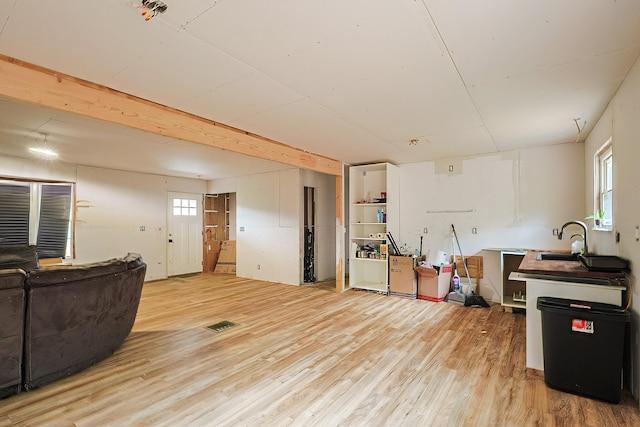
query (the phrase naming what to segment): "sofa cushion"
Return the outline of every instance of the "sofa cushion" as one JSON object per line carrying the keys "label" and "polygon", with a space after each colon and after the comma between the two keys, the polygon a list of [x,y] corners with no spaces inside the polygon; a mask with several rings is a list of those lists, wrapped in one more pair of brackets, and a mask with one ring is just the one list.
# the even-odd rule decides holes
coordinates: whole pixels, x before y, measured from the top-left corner
{"label": "sofa cushion", "polygon": [[32,245],[30,246],[26,245],[20,245],[18,246],[0,246],[0,269],[19,268],[28,272],[28,271],[38,268],[37,246]]}
{"label": "sofa cushion", "polygon": [[10,269],[0,269],[0,290],[9,289],[20,288],[24,288],[25,284],[26,274],[24,270],[16,268]]}
{"label": "sofa cushion", "polygon": [[21,269],[0,270],[0,399],[20,392],[22,380],[23,339],[25,308],[25,297],[24,282],[27,274]]}
{"label": "sofa cushion", "polygon": [[107,261],[90,263],[78,265],[56,265],[43,267],[30,272],[27,282],[28,286],[32,288],[46,286],[54,284],[58,285],[63,283],[89,279],[95,277],[119,273],[127,270],[127,263],[122,259],[112,259]]}

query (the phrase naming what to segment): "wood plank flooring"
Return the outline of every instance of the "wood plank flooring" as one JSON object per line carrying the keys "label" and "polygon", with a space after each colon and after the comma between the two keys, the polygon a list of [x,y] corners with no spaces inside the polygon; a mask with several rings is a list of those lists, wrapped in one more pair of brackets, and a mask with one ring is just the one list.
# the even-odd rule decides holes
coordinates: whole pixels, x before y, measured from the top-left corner
{"label": "wood plank flooring", "polygon": [[[226,275],[208,274],[146,283],[135,327],[121,349],[104,361],[65,380],[0,401],[0,426],[432,426],[640,426],[639,406],[627,392],[620,404],[614,405],[549,389],[540,374],[525,371],[525,315],[505,313],[495,306],[490,309],[471,308],[350,290],[342,294],[312,286],[299,287],[249,280]],[[238,325],[217,333],[205,327],[226,319]]]}

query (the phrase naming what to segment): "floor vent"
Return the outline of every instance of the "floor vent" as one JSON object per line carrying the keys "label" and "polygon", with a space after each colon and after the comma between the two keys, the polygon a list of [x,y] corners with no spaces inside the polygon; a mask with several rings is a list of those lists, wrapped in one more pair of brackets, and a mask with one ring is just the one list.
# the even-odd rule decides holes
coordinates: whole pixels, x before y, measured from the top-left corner
{"label": "floor vent", "polygon": [[234,323],[226,320],[206,327],[208,328],[206,329],[210,329],[216,332],[220,332],[224,330],[225,330],[237,325]]}

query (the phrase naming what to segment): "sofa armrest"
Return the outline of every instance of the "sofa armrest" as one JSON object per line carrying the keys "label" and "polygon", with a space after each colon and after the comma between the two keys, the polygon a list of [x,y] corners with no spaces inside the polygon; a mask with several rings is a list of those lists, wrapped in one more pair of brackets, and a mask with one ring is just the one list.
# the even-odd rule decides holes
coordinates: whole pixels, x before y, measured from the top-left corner
{"label": "sofa armrest", "polygon": [[77,265],[61,265],[47,266],[31,271],[27,283],[30,288],[44,287],[50,285],[58,285],[64,283],[90,279],[95,277],[104,276],[126,271],[128,266],[125,261],[121,259],[114,259],[106,261]]}
{"label": "sofa armrest", "polygon": [[127,265],[127,269],[130,270],[137,268],[143,265],[145,263],[144,262],[141,255],[137,253],[134,253],[130,252],[125,256],[124,261],[125,261]]}

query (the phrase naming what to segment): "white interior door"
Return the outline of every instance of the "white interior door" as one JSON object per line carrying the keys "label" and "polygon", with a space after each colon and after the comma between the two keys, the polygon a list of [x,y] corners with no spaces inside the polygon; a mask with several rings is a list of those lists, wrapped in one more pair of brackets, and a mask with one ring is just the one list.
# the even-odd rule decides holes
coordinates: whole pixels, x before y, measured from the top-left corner
{"label": "white interior door", "polygon": [[168,196],[167,225],[168,236],[167,249],[167,276],[172,276],[197,272],[202,272],[203,253],[202,248],[202,231],[203,227],[202,208],[202,194],[168,192]]}

